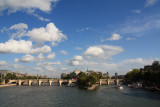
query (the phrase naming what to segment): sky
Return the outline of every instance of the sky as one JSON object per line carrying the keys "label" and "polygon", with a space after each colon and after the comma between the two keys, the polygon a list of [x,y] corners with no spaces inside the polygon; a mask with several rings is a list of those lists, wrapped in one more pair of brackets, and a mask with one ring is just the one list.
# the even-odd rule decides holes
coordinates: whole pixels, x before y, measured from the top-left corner
{"label": "sky", "polygon": [[151,65],[156,60],[160,60],[160,48],[159,50],[160,42],[160,0],[0,0],[0,69],[19,71],[22,73],[45,75],[56,78],[60,76],[61,73],[66,73],[71,72],[74,70],[80,70],[84,71],[89,70],[100,71],[104,73],[109,72],[110,75],[114,75],[116,71],[120,75],[124,74],[135,68],[142,68],[146,65]]}

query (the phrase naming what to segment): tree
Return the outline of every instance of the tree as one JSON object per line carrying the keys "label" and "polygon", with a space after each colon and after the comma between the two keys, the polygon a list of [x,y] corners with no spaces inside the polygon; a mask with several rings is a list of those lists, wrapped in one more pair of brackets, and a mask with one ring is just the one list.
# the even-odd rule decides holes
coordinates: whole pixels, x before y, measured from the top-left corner
{"label": "tree", "polygon": [[87,75],[83,72],[82,72],[78,74],[78,79],[77,80],[78,86],[82,88],[86,87],[90,87],[94,84],[96,84],[96,83],[99,79],[99,75],[95,73],[91,73],[89,76]]}
{"label": "tree", "polygon": [[6,78],[11,79],[17,79],[17,76],[15,74],[7,73]]}
{"label": "tree", "polygon": [[2,83],[2,79],[0,79],[0,85]]}
{"label": "tree", "polygon": [[9,78],[7,76],[5,79],[5,83],[8,83],[9,82]]}
{"label": "tree", "polygon": [[129,82],[138,82],[142,80],[142,72],[138,69],[133,69],[133,70],[127,73],[125,77],[125,79]]}
{"label": "tree", "polygon": [[90,83],[87,85],[92,86],[94,83],[95,85],[98,80],[96,76],[94,75],[89,75],[87,78],[87,83]]}
{"label": "tree", "polygon": [[80,72],[78,75],[77,82],[78,86],[82,88],[86,87],[87,85],[87,79],[86,81],[87,76],[84,72]]}

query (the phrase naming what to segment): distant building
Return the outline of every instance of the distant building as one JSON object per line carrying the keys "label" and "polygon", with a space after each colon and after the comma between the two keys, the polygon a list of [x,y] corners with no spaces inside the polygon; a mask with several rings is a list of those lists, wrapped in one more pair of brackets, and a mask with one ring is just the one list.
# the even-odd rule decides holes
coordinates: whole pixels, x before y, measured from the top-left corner
{"label": "distant building", "polygon": [[125,77],[125,75],[115,75],[117,76],[112,76],[111,79],[124,79]]}
{"label": "distant building", "polygon": [[62,73],[61,76],[62,79],[66,77],[68,75],[66,73]]}
{"label": "distant building", "polygon": [[160,71],[160,61],[155,61],[151,64],[153,65],[150,65],[144,66],[144,68],[139,69],[143,72],[151,70],[154,71]]}
{"label": "distant building", "polygon": [[9,73],[14,73],[12,71],[8,70],[0,70],[0,76],[6,76],[8,72]]}
{"label": "distant building", "polygon": [[75,70],[72,72],[76,74],[74,75],[77,75],[82,71],[78,70]]}

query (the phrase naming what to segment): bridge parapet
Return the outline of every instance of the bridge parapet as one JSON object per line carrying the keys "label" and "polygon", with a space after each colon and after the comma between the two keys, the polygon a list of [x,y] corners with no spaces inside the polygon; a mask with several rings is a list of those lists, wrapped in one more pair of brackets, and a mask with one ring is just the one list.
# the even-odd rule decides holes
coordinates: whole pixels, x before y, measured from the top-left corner
{"label": "bridge parapet", "polygon": [[73,82],[77,82],[77,80],[73,79],[20,79],[18,80],[9,80],[9,83],[13,83],[14,82],[18,84],[19,85],[23,85],[23,83],[27,83],[29,86],[33,84],[34,83],[38,83],[39,86],[41,86],[41,84],[45,82],[45,83],[49,83],[50,87],[53,82],[59,83],[60,86],[62,82],[67,82],[65,83],[71,84]]}

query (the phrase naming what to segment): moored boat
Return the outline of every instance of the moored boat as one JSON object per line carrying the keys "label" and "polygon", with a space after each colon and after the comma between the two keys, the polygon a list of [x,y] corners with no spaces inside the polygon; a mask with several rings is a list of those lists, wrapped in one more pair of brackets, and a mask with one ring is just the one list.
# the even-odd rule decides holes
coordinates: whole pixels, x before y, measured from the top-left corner
{"label": "moored boat", "polygon": [[124,89],[121,85],[116,86],[121,90]]}

